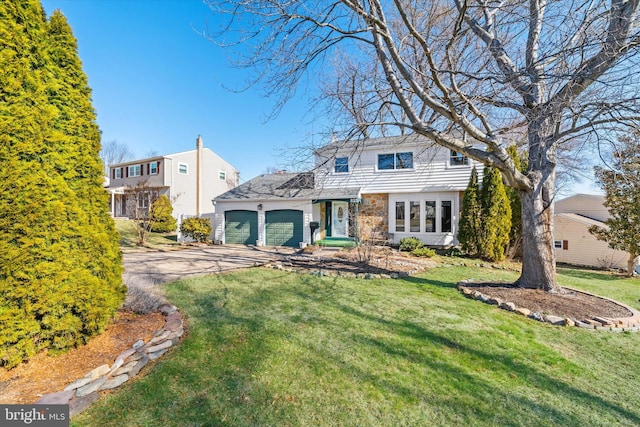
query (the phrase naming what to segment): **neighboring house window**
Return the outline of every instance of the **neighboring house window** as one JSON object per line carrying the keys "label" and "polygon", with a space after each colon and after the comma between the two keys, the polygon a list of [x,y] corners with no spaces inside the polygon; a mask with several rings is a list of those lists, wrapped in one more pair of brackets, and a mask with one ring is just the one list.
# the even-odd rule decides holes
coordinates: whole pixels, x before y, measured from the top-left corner
{"label": "neighboring house window", "polygon": [[558,249],[567,250],[568,250],[568,241],[566,240],[555,240],[554,243],[554,248]]}
{"label": "neighboring house window", "polygon": [[421,203],[418,201],[411,201],[409,204],[409,222],[410,232],[420,232],[420,227],[421,223],[420,218],[420,207]]}
{"label": "neighboring house window", "polygon": [[436,233],[436,201],[425,201],[425,232],[431,232]]}
{"label": "neighboring house window", "polygon": [[396,213],[395,217],[396,223],[396,232],[404,232],[405,230],[405,202],[401,201],[402,202],[396,202]]}
{"label": "neighboring house window", "polygon": [[441,201],[441,232],[452,232],[452,201]]}
{"label": "neighboring house window", "polygon": [[226,172],[224,171],[219,171],[219,180],[222,181],[226,181]]}
{"label": "neighboring house window", "polygon": [[114,179],[121,179],[122,177],[122,169],[120,168],[115,168],[114,171]]}
{"label": "neighboring house window", "polygon": [[141,165],[133,165],[128,167],[128,176],[130,177],[134,177],[141,176]]}
{"label": "neighboring house window", "polygon": [[413,168],[413,152],[398,152],[400,153],[386,154],[378,154],[378,170],[410,169]]}
{"label": "neighboring house window", "polygon": [[469,164],[469,159],[461,153],[458,152],[453,150],[450,150],[450,165],[453,166],[465,166]]}
{"label": "neighboring house window", "polygon": [[149,173],[150,175],[154,175],[158,174],[158,162],[151,162],[149,166]]}
{"label": "neighboring house window", "polygon": [[341,157],[335,159],[335,165],[334,169],[335,173],[348,173],[349,171],[348,161],[348,157]]}
{"label": "neighboring house window", "polygon": [[181,174],[187,174],[188,172],[188,165],[184,163],[179,163],[178,166],[178,173]]}

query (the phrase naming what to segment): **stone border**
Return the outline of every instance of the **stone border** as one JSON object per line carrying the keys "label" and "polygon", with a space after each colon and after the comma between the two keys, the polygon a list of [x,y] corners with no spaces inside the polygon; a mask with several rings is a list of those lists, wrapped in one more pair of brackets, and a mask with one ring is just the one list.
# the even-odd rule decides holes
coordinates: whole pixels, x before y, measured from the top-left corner
{"label": "stone border", "polygon": [[617,332],[640,332],[640,312],[632,307],[608,298],[577,289],[566,287],[562,287],[568,290],[603,299],[614,303],[630,311],[632,315],[628,317],[618,318],[596,317],[585,319],[577,319],[565,318],[553,315],[544,315],[538,312],[532,312],[528,309],[520,307],[516,307],[514,303],[487,296],[467,285],[485,283],[471,280],[466,280],[458,283],[457,287],[465,296],[488,304],[495,305],[502,309],[520,314],[531,319],[559,326],[575,326],[587,329],[603,330]]}
{"label": "stone border", "polygon": [[133,346],[118,355],[111,366],[105,364],[94,369],[83,377],[68,385],[63,391],[44,395],[33,404],[69,404],[70,417],[77,415],[86,409],[99,398],[99,391],[114,389],[120,386],[138,374],[142,368],[146,366],[150,360],[155,360],[163,355],[173,346],[177,344],[184,333],[184,319],[175,306],[168,304],[162,304],[157,308],[165,317],[165,325],[153,333],[153,337],[146,343],[142,340],[138,340]]}

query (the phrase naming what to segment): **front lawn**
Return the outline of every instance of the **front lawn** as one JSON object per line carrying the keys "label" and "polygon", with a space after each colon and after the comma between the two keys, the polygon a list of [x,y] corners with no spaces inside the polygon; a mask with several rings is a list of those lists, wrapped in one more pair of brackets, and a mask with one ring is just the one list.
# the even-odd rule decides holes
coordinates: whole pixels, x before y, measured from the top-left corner
{"label": "front lawn", "polygon": [[[105,396],[88,411],[73,420],[73,425],[102,426],[356,426],[449,425],[580,426],[640,425],[640,369],[640,334],[591,331],[545,325],[463,297],[455,288],[456,281],[466,278],[514,280],[515,272],[457,266],[436,268],[412,278],[371,280],[318,277],[259,268],[172,283],[165,288],[168,298],[183,310],[191,327],[184,343],[153,366],[148,375],[124,386],[121,391]],[[560,271],[560,283],[594,291],[639,308],[640,281],[569,269]]]}
{"label": "front lawn", "polygon": [[[121,248],[139,248],[138,243],[138,238],[136,230],[136,223],[131,220],[119,218],[115,219],[116,230],[119,234],[120,238],[119,243]],[[161,249],[168,246],[175,246],[180,244],[177,241],[177,235],[174,231],[173,233],[149,233],[145,247],[155,249]]]}

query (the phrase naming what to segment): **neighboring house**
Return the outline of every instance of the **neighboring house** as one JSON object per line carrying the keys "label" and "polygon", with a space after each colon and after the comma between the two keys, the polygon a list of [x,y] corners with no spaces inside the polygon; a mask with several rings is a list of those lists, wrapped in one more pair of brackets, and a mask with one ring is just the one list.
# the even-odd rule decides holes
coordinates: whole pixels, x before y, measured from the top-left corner
{"label": "neighboring house", "polygon": [[619,268],[626,269],[629,256],[627,252],[611,249],[606,242],[599,240],[587,230],[594,225],[606,228],[604,221],[610,217],[608,210],[603,204],[605,198],[600,195],[577,194],[555,202],[554,227],[554,243],[557,262],[576,265],[606,268]]}
{"label": "neighboring house", "polygon": [[[227,162],[208,148],[203,147],[202,137],[198,136],[195,149],[188,151],[110,165],[109,187],[107,189],[111,196],[111,212],[114,217],[131,217],[136,210],[146,211],[159,195],[166,195],[171,201],[173,208],[173,216],[180,222],[185,218],[190,216],[213,215],[214,207],[211,199],[237,186],[239,182],[239,172]],[[127,190],[136,189],[136,201],[126,194]]]}
{"label": "neighboring house", "polygon": [[[216,198],[215,240],[225,243],[255,244],[297,246],[321,239],[346,238],[361,240],[375,239],[397,244],[403,237],[416,237],[431,246],[450,246],[458,243],[456,236],[462,195],[468,183],[472,166],[476,163],[459,154],[438,146],[419,136],[412,135],[371,139],[364,141],[335,142],[315,151],[315,172],[262,175]],[[480,177],[483,169],[479,166]]]}

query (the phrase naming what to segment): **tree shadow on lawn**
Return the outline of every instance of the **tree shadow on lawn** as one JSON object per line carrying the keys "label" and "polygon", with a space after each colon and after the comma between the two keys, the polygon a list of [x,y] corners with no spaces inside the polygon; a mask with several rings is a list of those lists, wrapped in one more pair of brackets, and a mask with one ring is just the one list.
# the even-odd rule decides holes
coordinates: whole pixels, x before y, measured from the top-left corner
{"label": "tree shadow on lawn", "polygon": [[[568,401],[586,407],[598,406],[604,412],[615,414],[617,420],[623,418],[634,425],[640,425],[640,414],[631,411],[609,400],[580,389],[520,362],[510,355],[502,353],[491,353],[451,339],[408,321],[394,321],[370,315],[347,306],[336,303],[346,313],[363,319],[368,322],[373,322],[394,333],[447,350],[453,354],[460,353],[490,365],[494,375],[498,371],[511,378],[514,374],[529,385],[541,390],[546,390],[563,397]],[[481,375],[473,375],[451,363],[447,363],[429,358],[418,352],[377,337],[358,335],[356,340],[391,357],[397,357],[427,366],[441,375],[448,385],[458,389],[461,395],[473,394],[475,400],[481,401],[492,395],[493,404],[508,401],[515,401],[547,419],[553,419],[555,425],[584,425],[588,420],[579,418],[572,414],[565,413],[550,404],[545,404],[523,397],[515,396],[498,388],[483,379]],[[362,379],[404,395],[416,391],[408,388],[403,384],[394,383],[376,376],[373,372],[363,371],[343,361],[339,362],[349,371],[357,371]],[[498,421],[495,414],[501,409],[490,405],[482,416],[486,420]],[[444,398],[442,404],[451,405],[451,411],[456,412],[460,410],[459,405]],[[513,422],[513,414],[504,412],[502,422]],[[473,384],[472,390],[468,389],[468,384]]]}
{"label": "tree shadow on lawn", "polygon": [[558,266],[557,270],[557,274],[563,276],[574,278],[587,280],[610,281],[618,281],[628,279],[628,278],[608,272],[602,272],[586,269],[582,269],[575,267],[570,267],[566,266],[562,267]]}
{"label": "tree shadow on lawn", "polygon": [[[480,417],[486,422],[512,423],[516,415],[523,421],[531,415],[542,419],[553,420],[554,424],[579,425],[588,421],[580,417],[580,410],[574,414],[563,411],[541,397],[538,401],[503,390],[481,375],[460,367],[456,361],[447,362],[440,358],[430,358],[422,351],[426,345],[438,350],[458,354],[466,360],[475,360],[488,371],[487,376],[498,377],[502,374],[508,380],[514,375],[528,386],[555,394],[564,400],[585,407],[599,407],[597,411],[612,415],[624,422],[640,425],[640,415],[602,397],[575,387],[518,360],[512,355],[501,352],[489,352],[478,337],[459,332],[461,339],[455,340],[407,320],[390,320],[350,306],[340,301],[345,295],[334,294],[332,286],[314,279],[305,279],[297,286],[289,284],[260,288],[245,296],[250,307],[274,304],[291,297],[319,301],[357,321],[378,325],[370,330],[383,329],[404,339],[413,340],[410,345],[399,345],[392,340],[362,333],[359,328],[350,334],[354,342],[382,355],[390,362],[397,357],[408,363],[427,367],[442,377],[438,382],[458,391],[465,401],[472,401],[469,409],[445,394],[439,394],[435,397],[424,390],[417,389],[402,381],[402,377],[384,377],[375,366],[365,370],[348,360],[347,354],[336,353],[322,347],[314,348],[308,359],[299,363],[323,365],[329,363],[337,366],[358,382],[373,384],[376,388],[392,392],[400,399],[417,399],[439,409],[439,413],[465,417]],[[240,373],[231,366],[230,376],[222,380],[232,407],[231,413],[244,411],[240,407],[254,406],[251,422],[266,423],[275,421],[269,417],[275,411],[285,415],[294,425],[297,421],[296,408],[285,405],[269,409],[270,414],[264,414],[266,401],[242,401],[248,386],[253,400],[260,396],[268,400],[273,393],[266,386],[251,380],[253,371],[280,350],[267,342],[282,331],[274,331],[270,312],[248,312],[246,316],[238,316],[227,310],[224,293],[198,295],[193,302],[200,313],[207,313],[205,318],[200,319],[202,327],[210,328],[212,346],[218,341],[224,347],[223,351],[234,351],[242,353],[231,363],[244,372]],[[224,325],[248,331],[248,339],[236,338],[232,341],[215,331]],[[425,279],[407,278],[410,282],[453,289],[455,284]],[[331,316],[317,320],[333,328],[340,326],[340,320]],[[514,405],[529,408],[533,414],[513,414]],[[220,399],[209,403],[219,410]],[[491,396],[491,403],[487,403],[487,396]],[[523,352],[522,358],[531,357]],[[350,332],[343,327],[341,331]]]}

